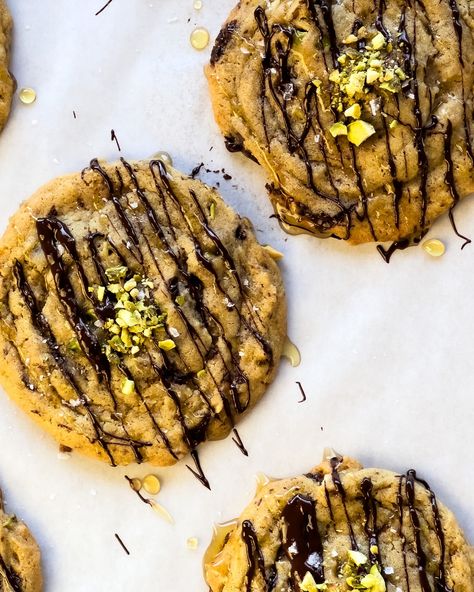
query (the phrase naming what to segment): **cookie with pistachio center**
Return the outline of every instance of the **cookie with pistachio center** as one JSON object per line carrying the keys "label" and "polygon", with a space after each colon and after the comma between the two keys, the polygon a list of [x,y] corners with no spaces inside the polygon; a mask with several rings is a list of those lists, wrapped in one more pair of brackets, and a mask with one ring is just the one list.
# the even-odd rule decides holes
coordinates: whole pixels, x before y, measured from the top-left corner
{"label": "cookie with pistachio center", "polygon": [[14,515],[5,513],[2,494],[0,490],[0,591],[5,592],[41,592],[43,587],[40,551],[36,542],[25,524]]}
{"label": "cookie with pistachio center", "polygon": [[474,555],[452,513],[439,501],[427,482],[421,479],[413,469],[401,475],[382,469],[365,469],[353,460],[329,454],[326,460],[307,475],[269,482],[259,489],[255,498],[238,519],[217,529],[217,534],[205,557],[205,573],[211,592],[285,592],[289,590],[296,592],[338,591],[391,592],[414,590],[425,592],[472,592],[474,588]]}
{"label": "cookie with pistachio center", "polygon": [[228,18],[217,39],[207,71],[215,115],[230,151],[242,151],[260,164],[270,176],[269,191],[278,219],[289,233],[307,232],[320,237],[334,237],[354,242],[419,240],[438,216],[448,211],[455,231],[461,235],[452,213],[459,200],[474,191],[474,165],[472,116],[474,29],[472,5],[468,0],[428,0],[422,3],[397,0],[341,0],[242,0]]}
{"label": "cookie with pistachio center", "polygon": [[0,131],[2,130],[8,118],[10,112],[11,104],[15,86],[14,80],[9,70],[10,56],[10,50],[12,34],[12,19],[4,0],[0,0]]}
{"label": "cookie with pistachio center", "polygon": [[123,160],[113,165],[94,161],[83,172],[51,181],[20,207],[0,243],[0,345],[3,353],[0,376],[6,391],[63,445],[115,464],[147,461],[160,465],[173,464],[206,440],[226,437],[242,414],[249,410],[261,397],[275,375],[286,334],[286,306],[281,274],[269,251],[257,242],[250,221],[239,217],[214,190],[199,181],[187,178],[158,160],[129,163]]}

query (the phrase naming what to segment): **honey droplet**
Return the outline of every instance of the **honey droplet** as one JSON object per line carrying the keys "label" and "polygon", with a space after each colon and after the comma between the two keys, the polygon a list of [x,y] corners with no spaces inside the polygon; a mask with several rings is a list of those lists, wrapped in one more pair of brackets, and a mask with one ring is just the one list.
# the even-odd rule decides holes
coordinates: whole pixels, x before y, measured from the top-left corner
{"label": "honey droplet", "polygon": [[152,495],[156,495],[160,492],[161,488],[161,484],[159,478],[151,474],[146,476],[143,480],[143,487],[148,494]]}
{"label": "honey droplet", "polygon": [[430,256],[434,257],[438,257],[442,256],[445,252],[446,248],[443,242],[438,239],[429,239],[422,244],[423,248]]}
{"label": "honey droplet", "polygon": [[203,5],[202,0],[194,0],[193,6],[195,10],[201,10]]}
{"label": "honey droplet", "polygon": [[194,537],[191,537],[187,539],[187,541],[186,545],[189,550],[196,550],[199,546],[199,542],[198,538]]}
{"label": "honey droplet", "polygon": [[292,343],[290,339],[287,336],[282,352],[282,356],[287,358],[291,362],[292,367],[296,367],[300,365],[301,361],[301,355],[296,345]]}
{"label": "honey droplet", "polygon": [[192,47],[197,50],[204,50],[208,46],[210,39],[210,35],[207,29],[200,27],[198,27],[191,33],[190,40]]}
{"label": "honey droplet", "polygon": [[264,487],[272,481],[267,475],[261,472],[256,475],[256,482],[257,486],[256,493],[258,495]]}
{"label": "honey droplet", "polygon": [[173,162],[172,158],[169,153],[168,153],[164,151],[159,151],[155,153],[152,156],[153,159],[161,160],[164,164],[169,166],[173,166]]}
{"label": "honey droplet", "polygon": [[214,525],[214,530],[212,539],[210,544],[204,555],[203,562],[206,571],[209,570],[211,571],[214,567],[218,566],[221,560],[221,554],[226,542],[227,542],[228,538],[237,527],[238,523],[237,518],[224,523]]}
{"label": "honey droplet", "polygon": [[28,87],[26,88],[22,88],[19,93],[19,97],[21,102],[24,104],[29,105],[35,102],[37,97],[36,92],[34,89]]}

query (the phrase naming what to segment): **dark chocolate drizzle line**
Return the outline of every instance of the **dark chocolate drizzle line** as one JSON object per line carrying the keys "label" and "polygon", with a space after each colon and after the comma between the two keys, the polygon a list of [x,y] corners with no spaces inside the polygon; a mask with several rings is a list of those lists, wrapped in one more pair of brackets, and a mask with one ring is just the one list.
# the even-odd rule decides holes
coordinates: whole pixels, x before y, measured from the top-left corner
{"label": "dark chocolate drizzle line", "polygon": [[446,550],[445,537],[441,521],[441,518],[436,496],[427,482],[417,477],[415,472],[414,477],[417,483],[421,484],[425,488],[429,495],[434,521],[434,528],[439,543],[440,551],[440,560],[438,566],[438,573],[435,579],[435,584],[436,592],[452,592],[451,588],[447,585],[446,578],[446,568],[445,564],[446,556]]}
{"label": "dark chocolate drizzle line", "polygon": [[447,169],[445,175],[445,182],[450,192],[453,202],[453,203],[449,210],[449,217],[453,230],[458,237],[464,240],[461,250],[468,244],[472,242],[469,238],[459,233],[454,217],[454,210],[460,199],[459,192],[458,194],[454,172],[454,164],[452,158],[452,142],[453,128],[451,120],[448,120],[447,127],[444,137],[444,148],[445,160]]}
{"label": "dark chocolate drizzle line", "polygon": [[97,16],[101,14],[112,2],[114,0],[108,0],[104,6],[95,13],[95,16]]}
{"label": "dark chocolate drizzle line", "polygon": [[397,251],[404,250],[411,246],[410,239],[405,239],[398,241],[394,242],[387,250],[381,245],[377,245],[377,250],[380,254],[386,263],[389,264],[392,256]]}
{"label": "dark chocolate drizzle line", "polygon": [[407,588],[407,592],[411,592],[410,580],[409,575],[408,569],[407,552],[407,541],[406,537],[404,533],[404,516],[403,493],[403,486],[405,482],[406,478],[403,474],[400,478],[398,490],[397,495],[397,502],[399,518],[399,522],[398,533],[400,538],[402,542],[402,552],[404,569],[405,575],[405,579]]}
{"label": "dark chocolate drizzle line", "polygon": [[415,550],[418,566],[419,581],[422,592],[431,592],[431,587],[428,578],[426,569],[427,565],[427,557],[422,545],[421,536],[421,530],[420,519],[415,504],[416,497],[415,492],[416,475],[415,471],[411,470],[407,472],[405,486],[405,490],[409,513],[410,518],[414,533],[415,543]]}
{"label": "dark chocolate drizzle line", "polygon": [[301,382],[297,381],[296,380],[296,384],[297,384],[302,397],[302,399],[297,402],[299,403],[304,403],[307,399],[307,397],[302,385]]}
{"label": "dark chocolate drizzle line", "polygon": [[197,450],[193,449],[190,453],[192,459],[195,465],[195,469],[194,469],[188,465],[185,466],[201,484],[209,490],[212,490],[209,482],[203,471],[199,456]]}
{"label": "dark chocolate drizzle line", "polygon": [[121,538],[116,532],[114,536],[119,543],[122,548],[128,556],[130,556],[130,552]]}
{"label": "dark chocolate drizzle line", "polygon": [[[382,564],[380,552],[378,546],[377,517],[377,508],[376,501],[372,494],[373,492],[373,482],[368,478],[364,478],[361,484],[361,488],[363,499],[363,505],[365,517],[364,529],[367,536],[369,552],[369,560],[372,565],[376,564],[379,568],[380,573],[383,574],[384,572]],[[378,549],[374,552],[374,547]]]}
{"label": "dark chocolate drizzle line", "polygon": [[339,457],[335,457],[330,460],[330,464],[332,471],[331,475],[337,494],[340,499],[343,506],[344,512],[347,522],[352,550],[360,550],[356,540],[353,528],[352,522],[351,522],[346,503],[346,493],[341,479],[337,469],[339,466],[341,461]]}
{"label": "dark chocolate drizzle line", "polygon": [[[297,153],[304,164],[307,176],[307,183],[313,192],[321,198],[336,205],[340,213],[346,218],[348,228],[350,224],[350,216],[339,198],[338,191],[334,186],[332,179],[329,172],[330,182],[335,190],[336,196],[329,195],[316,187],[313,176],[313,167],[306,148],[304,144],[311,126],[312,115],[310,103],[315,102],[316,88],[311,83],[306,86],[305,92],[304,105],[306,120],[300,136],[293,129],[287,109],[288,93],[293,97],[293,77],[288,61],[292,46],[294,30],[280,25],[274,25],[270,31],[267,17],[263,7],[257,7],[254,14],[257,25],[264,42],[264,54],[262,58],[262,79],[261,102],[263,126],[268,145],[269,141],[265,112],[266,88],[268,84],[270,95],[282,116],[285,126],[287,143],[290,154]],[[316,7],[320,7],[330,41],[333,60],[336,65],[338,52],[330,3],[325,0],[310,0],[309,9],[318,26],[320,26]],[[276,71],[278,78],[278,85],[274,84],[272,71]],[[328,173],[330,168],[325,153],[323,155]],[[271,51],[274,46],[275,52]]]}
{"label": "dark chocolate drizzle line", "polygon": [[94,429],[96,439],[107,455],[112,465],[116,465],[110,446],[113,445],[120,446],[127,445],[135,447],[148,445],[148,443],[141,443],[136,441],[132,441],[129,437],[123,437],[111,434],[104,430],[98,418],[94,413],[90,402],[77,383],[73,372],[69,367],[66,359],[61,353],[60,348],[49,324],[42,312],[37,302],[34,294],[27,280],[22,266],[20,262],[16,261],[13,270],[16,279],[17,285],[26,305],[30,312],[32,324],[44,340],[56,364],[72,388],[73,388],[84,407]]}
{"label": "dark chocolate drizzle line", "polygon": [[[69,255],[73,261],[80,280],[84,296],[90,300],[88,279],[80,261],[75,240],[67,226],[56,217],[51,216],[47,218],[41,218],[36,221],[36,225],[40,244],[53,276],[58,297],[68,322],[75,332],[81,349],[93,367],[98,377],[104,384],[112,401],[114,412],[118,411],[117,401],[111,385],[111,371],[109,362],[103,352],[97,337],[83,317],[83,312],[78,303],[74,289],[69,277],[69,272],[59,248],[60,245]],[[122,420],[120,420],[124,431],[127,437],[127,441],[133,452],[138,463],[142,462],[143,457],[140,451],[140,445],[128,435],[127,430]],[[94,306],[96,313],[104,318],[110,313],[107,301],[104,308]]]}
{"label": "dark chocolate drizzle line", "polygon": [[2,580],[6,581],[9,586],[13,592],[23,592],[22,580],[18,574],[14,571],[12,567],[7,566],[5,560],[0,553],[0,585],[3,590]]}
{"label": "dark chocolate drizzle line", "polygon": [[264,557],[258,542],[258,537],[253,525],[250,521],[247,520],[242,523],[242,538],[246,546],[248,563],[248,568],[246,576],[246,588],[247,592],[251,592],[252,587],[252,583],[258,571],[261,575],[266,585],[267,585],[267,580]]}
{"label": "dark chocolate drizzle line", "polygon": [[82,317],[82,312],[77,301],[73,286],[69,278],[68,270],[60,252],[59,246],[66,250],[74,262],[78,271],[83,286],[87,288],[88,282],[83,268],[80,263],[75,240],[67,227],[58,218],[50,217],[46,218],[40,218],[35,222],[41,247],[52,272],[58,295],[68,321],[77,335],[81,348],[99,376],[109,384],[110,378],[110,367],[108,361],[103,352],[96,336]]}
{"label": "dark chocolate drizzle line", "polygon": [[118,151],[121,152],[121,147],[118,138],[114,129],[112,129],[111,132],[111,140],[112,142],[115,141]]}
{"label": "dark chocolate drizzle line", "polygon": [[245,446],[237,429],[233,427],[233,432],[234,436],[232,440],[236,445],[242,453],[244,456],[248,457],[249,455],[248,451]]}
{"label": "dark chocolate drizzle line", "polygon": [[299,581],[302,581],[306,573],[310,572],[317,584],[325,582],[324,569],[324,550],[321,536],[319,532],[316,514],[316,504],[313,500],[302,495],[296,495],[285,507],[282,516],[287,525],[286,537],[283,542],[283,548],[291,564],[291,578],[295,590]]}

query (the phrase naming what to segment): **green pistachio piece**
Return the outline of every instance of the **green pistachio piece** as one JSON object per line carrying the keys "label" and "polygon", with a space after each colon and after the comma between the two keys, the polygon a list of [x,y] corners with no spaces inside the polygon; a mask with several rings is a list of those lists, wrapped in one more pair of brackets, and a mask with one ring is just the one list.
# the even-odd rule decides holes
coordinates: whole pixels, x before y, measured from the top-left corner
{"label": "green pistachio piece", "polygon": [[387,45],[387,43],[383,34],[379,32],[375,35],[375,36],[371,41],[371,45],[372,49],[377,50],[379,50],[383,48]]}
{"label": "green pistachio piece", "polygon": [[368,559],[366,555],[358,551],[350,550],[348,552],[348,556],[351,561],[357,566],[365,565],[367,563]]}
{"label": "green pistachio piece", "polygon": [[166,340],[159,341],[158,344],[159,348],[165,351],[169,351],[177,347],[174,341],[170,339],[166,339]]}
{"label": "green pistachio piece", "polygon": [[354,104],[344,111],[344,115],[351,118],[355,119],[359,119],[361,115],[361,108],[359,104],[356,103]]}
{"label": "green pistachio piece", "polygon": [[116,282],[121,279],[125,278],[128,272],[128,268],[124,266],[115,266],[117,267],[108,268],[105,273],[106,273],[108,279],[112,282]]}
{"label": "green pistachio piece", "polygon": [[356,120],[348,125],[347,129],[347,133],[348,139],[353,145],[360,146],[364,142],[371,136],[376,133],[375,128],[369,123],[362,120]]}
{"label": "green pistachio piece", "polygon": [[341,122],[336,122],[330,127],[329,131],[333,137],[343,136],[348,134],[348,129],[346,125]]}
{"label": "green pistachio piece", "polygon": [[122,393],[125,395],[130,395],[134,393],[135,391],[135,382],[132,380],[127,379],[123,382],[122,387]]}

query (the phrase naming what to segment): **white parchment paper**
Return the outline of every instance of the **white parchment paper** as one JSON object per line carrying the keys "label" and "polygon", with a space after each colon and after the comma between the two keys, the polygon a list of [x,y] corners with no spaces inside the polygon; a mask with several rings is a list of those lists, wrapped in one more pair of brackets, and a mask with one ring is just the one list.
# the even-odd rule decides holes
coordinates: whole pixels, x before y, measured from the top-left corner
{"label": "white parchment paper", "polygon": [[[117,148],[110,140],[110,129],[116,130],[125,158],[147,157],[160,149],[171,153],[177,166],[187,172],[203,160],[210,170],[224,167],[233,178],[227,182],[219,175],[206,175],[207,182],[219,183],[222,194],[240,213],[252,217],[260,238],[286,253],[282,265],[288,290],[290,335],[302,352],[302,365],[295,370],[284,362],[276,382],[258,407],[239,427],[251,455],[245,459],[230,440],[202,446],[201,458],[213,492],[206,491],[183,466],[158,471],[164,484],[160,498],[177,523],[169,526],[136,498],[123,477],[146,475],[150,467],[113,469],[75,455],[66,461],[58,458],[58,446],[4,397],[0,395],[0,483],[9,501],[9,508],[27,521],[43,549],[47,592],[161,591],[182,592],[207,590],[201,575],[201,560],[213,523],[238,515],[254,493],[254,476],[259,470],[273,476],[295,475],[318,463],[325,445],[358,458],[366,465],[403,471],[414,466],[458,516],[469,537],[474,540],[474,512],[471,501],[474,482],[474,385],[474,245],[462,251],[445,218],[429,234],[447,242],[447,255],[436,261],[417,248],[396,255],[388,267],[372,247],[351,248],[340,242],[285,236],[271,216],[261,170],[241,156],[227,153],[212,117],[202,69],[211,48],[200,53],[191,48],[188,37],[196,25],[206,26],[214,37],[235,0],[205,0],[202,11],[193,10],[192,0],[114,0],[100,16],[94,16],[102,0],[9,0],[16,21],[13,68],[20,87],[35,87],[39,97],[33,106],[23,106],[16,98],[11,120],[0,138],[0,221],[2,230],[19,203],[50,178],[83,168],[92,157],[117,158]],[[464,202],[455,213],[462,232],[474,237],[474,203]],[[187,550],[186,539],[195,535],[201,541],[198,551]],[[309,401],[300,405],[296,381],[302,381]],[[132,554],[126,557],[113,535],[120,534]]]}

